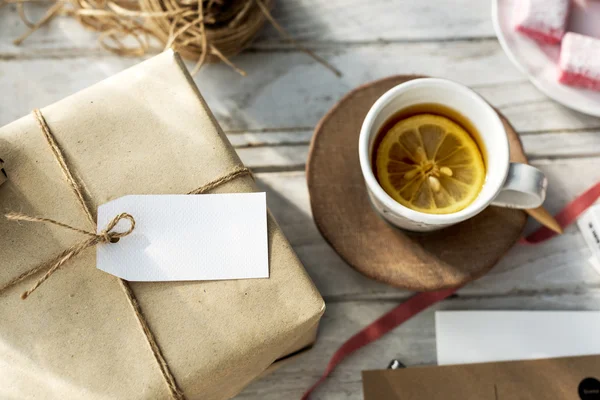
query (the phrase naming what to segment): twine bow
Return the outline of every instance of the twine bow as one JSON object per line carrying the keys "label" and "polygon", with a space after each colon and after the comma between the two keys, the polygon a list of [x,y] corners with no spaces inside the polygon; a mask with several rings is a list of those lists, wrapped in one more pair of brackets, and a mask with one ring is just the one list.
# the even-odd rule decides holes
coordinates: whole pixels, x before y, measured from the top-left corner
{"label": "twine bow", "polygon": [[[131,234],[135,227],[134,217],[126,213],[119,214],[109,222],[105,229],[98,233],[77,228],[51,219],[40,217],[33,217],[17,213],[10,213],[6,215],[9,220],[48,223],[89,236],[90,238],[67,249],[51,260],[24,272],[0,286],[0,293],[25,279],[46,269],[46,273],[35,284],[31,289],[23,293],[21,298],[25,299],[58,269],[63,265],[86,249],[102,243],[115,243],[121,238]],[[125,280],[117,279],[135,316],[154,357],[170,393],[171,398],[177,400],[185,400],[185,395],[178,385],[174,376],[146,320],[133,292]],[[33,115],[51,150],[68,184],[91,226],[97,230],[96,222],[89,205],[85,198],[82,186],[72,173],[61,149],[39,109],[34,109]],[[205,193],[244,175],[252,175],[248,168],[241,166],[237,166],[227,173],[188,192],[191,195]],[[123,232],[113,231],[119,221],[125,219],[131,223],[129,229]]]}
{"label": "twine bow", "polygon": [[[102,243],[117,243],[119,239],[132,233],[135,228],[135,219],[130,214],[122,213],[113,218],[101,232],[97,233],[77,228],[51,219],[40,217],[34,217],[18,213],[8,213],[5,218],[14,221],[22,221],[42,223],[47,223],[74,231],[89,236],[89,239],[83,241],[70,247],[62,252],[58,256],[39,266],[39,270],[48,269],[44,275],[39,279],[35,283],[32,287],[21,295],[21,299],[25,299],[52,275],[58,269],[86,249]],[[129,229],[123,232],[112,231],[121,220],[127,220],[131,223]]]}

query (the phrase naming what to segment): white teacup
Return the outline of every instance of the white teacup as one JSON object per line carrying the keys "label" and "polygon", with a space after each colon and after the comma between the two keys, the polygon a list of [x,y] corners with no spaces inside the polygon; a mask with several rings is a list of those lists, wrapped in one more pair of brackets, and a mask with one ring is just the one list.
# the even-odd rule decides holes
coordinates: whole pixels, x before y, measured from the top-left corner
{"label": "white teacup", "polygon": [[[509,162],[509,143],[503,124],[495,110],[482,98],[472,90],[460,84],[448,80],[432,78],[409,80],[391,89],[378,99],[367,114],[362,126],[359,139],[359,155],[361,168],[372,204],[382,217],[397,227],[413,231],[430,231],[443,228],[461,222],[478,214],[490,205],[513,208],[528,209],[539,207],[545,199],[547,180],[542,171],[526,164]],[[372,169],[372,153],[376,136],[388,119],[407,107],[428,103],[436,103],[454,110],[468,119],[477,130],[486,150],[487,160],[485,182],[477,198],[465,208],[457,212],[448,214],[431,214],[419,212],[403,206],[387,194],[379,184]]]}

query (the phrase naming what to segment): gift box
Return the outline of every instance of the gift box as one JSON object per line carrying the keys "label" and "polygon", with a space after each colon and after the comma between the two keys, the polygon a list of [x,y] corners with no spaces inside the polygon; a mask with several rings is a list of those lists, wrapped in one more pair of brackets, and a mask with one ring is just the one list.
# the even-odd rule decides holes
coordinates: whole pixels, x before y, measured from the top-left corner
{"label": "gift box", "polygon": [[[216,281],[170,282],[126,282],[95,268],[95,247],[90,247],[63,265],[24,301],[19,296],[45,273],[35,269],[82,241],[81,234],[56,225],[20,222],[0,218],[0,317],[0,398],[159,399],[163,398],[214,399],[230,398],[241,391],[244,386],[289,358],[311,347],[325,304],[274,219],[268,215],[269,278]],[[9,179],[0,186],[1,210],[45,217],[76,227],[94,230],[97,206],[128,194],[164,194],[253,192],[258,188],[230,145],[177,54],[170,50],[41,110],[49,131],[45,132],[33,113],[0,129],[0,150]]]}

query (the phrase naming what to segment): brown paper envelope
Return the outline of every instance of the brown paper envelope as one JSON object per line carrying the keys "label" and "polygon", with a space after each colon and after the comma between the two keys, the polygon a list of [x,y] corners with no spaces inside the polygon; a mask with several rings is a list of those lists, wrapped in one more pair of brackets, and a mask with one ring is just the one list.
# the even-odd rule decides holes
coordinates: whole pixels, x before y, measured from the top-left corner
{"label": "brown paper envelope", "polygon": [[419,367],[391,370],[362,371],[364,400],[543,400],[600,400],[600,355],[589,356],[558,358],[538,360],[518,361],[431,367]]}

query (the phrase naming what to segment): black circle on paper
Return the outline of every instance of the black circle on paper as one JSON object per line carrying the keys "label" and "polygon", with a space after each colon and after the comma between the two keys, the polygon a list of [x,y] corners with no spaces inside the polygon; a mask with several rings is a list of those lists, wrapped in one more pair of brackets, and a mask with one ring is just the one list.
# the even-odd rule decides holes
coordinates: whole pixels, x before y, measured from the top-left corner
{"label": "black circle on paper", "polygon": [[579,385],[578,389],[578,393],[581,400],[600,400],[600,381],[591,377],[583,379]]}

